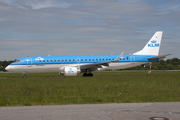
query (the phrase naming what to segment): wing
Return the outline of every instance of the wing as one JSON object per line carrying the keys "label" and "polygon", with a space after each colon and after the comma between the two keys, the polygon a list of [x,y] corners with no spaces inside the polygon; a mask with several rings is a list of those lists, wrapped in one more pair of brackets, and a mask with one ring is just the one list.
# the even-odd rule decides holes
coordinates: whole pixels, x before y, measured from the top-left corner
{"label": "wing", "polygon": [[101,62],[95,63],[85,64],[78,66],[81,70],[93,70],[91,71],[97,70],[97,68],[109,67],[109,63],[119,61],[124,52],[122,52],[115,60],[106,62]]}

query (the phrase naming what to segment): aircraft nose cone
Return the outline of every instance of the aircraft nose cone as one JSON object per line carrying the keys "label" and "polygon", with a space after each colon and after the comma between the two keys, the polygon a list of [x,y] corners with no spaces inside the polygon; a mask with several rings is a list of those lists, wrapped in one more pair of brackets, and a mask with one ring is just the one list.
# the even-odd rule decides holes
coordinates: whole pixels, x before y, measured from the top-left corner
{"label": "aircraft nose cone", "polygon": [[10,69],[10,66],[8,66],[4,69],[7,71],[11,70]]}

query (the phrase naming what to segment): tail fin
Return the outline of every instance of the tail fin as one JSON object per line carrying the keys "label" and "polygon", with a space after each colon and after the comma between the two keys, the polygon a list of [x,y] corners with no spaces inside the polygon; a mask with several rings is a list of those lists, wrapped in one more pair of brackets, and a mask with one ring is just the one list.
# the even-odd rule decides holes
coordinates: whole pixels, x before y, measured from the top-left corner
{"label": "tail fin", "polygon": [[161,41],[162,36],[163,32],[161,31],[157,31],[145,46],[143,49],[133,54],[136,55],[158,55],[159,53],[159,52]]}

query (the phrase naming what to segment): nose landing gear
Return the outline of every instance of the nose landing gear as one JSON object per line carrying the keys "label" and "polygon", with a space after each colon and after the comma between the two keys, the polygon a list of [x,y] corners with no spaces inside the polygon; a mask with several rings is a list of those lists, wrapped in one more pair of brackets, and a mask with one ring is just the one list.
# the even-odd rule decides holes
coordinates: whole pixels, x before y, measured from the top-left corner
{"label": "nose landing gear", "polygon": [[26,78],[27,76],[26,77],[26,72],[21,73],[25,76],[22,77]]}

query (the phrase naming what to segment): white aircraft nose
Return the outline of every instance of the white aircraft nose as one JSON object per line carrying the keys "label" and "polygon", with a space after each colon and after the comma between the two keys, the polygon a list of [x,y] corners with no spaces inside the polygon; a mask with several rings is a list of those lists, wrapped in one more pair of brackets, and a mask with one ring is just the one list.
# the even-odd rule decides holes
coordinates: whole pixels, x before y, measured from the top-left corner
{"label": "white aircraft nose", "polygon": [[5,69],[7,71],[9,71],[11,68],[12,67],[8,65]]}

